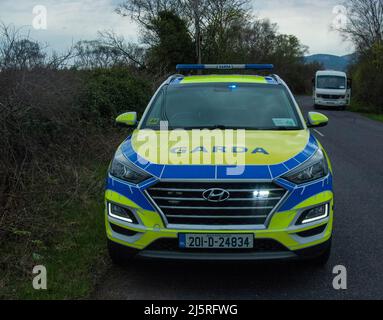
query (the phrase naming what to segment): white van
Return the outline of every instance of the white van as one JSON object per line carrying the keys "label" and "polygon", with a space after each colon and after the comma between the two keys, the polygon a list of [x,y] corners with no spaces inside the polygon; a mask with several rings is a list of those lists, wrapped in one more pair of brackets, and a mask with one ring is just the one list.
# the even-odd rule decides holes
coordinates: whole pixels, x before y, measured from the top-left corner
{"label": "white van", "polygon": [[313,78],[313,92],[314,106],[317,107],[323,106],[330,107],[336,107],[344,110],[348,106],[350,105],[351,99],[351,79],[347,79],[347,74],[344,72],[327,70],[325,71],[318,71],[314,80]]}

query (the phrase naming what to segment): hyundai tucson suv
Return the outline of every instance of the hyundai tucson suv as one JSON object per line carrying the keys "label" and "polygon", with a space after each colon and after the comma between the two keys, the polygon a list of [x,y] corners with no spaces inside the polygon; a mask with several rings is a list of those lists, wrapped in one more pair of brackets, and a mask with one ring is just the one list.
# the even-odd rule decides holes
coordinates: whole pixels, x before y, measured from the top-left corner
{"label": "hyundai tucson suv", "polygon": [[[333,173],[327,153],[309,129],[327,125],[328,117],[312,111],[304,118],[294,97],[285,82],[276,75],[264,76],[222,73],[239,69],[253,72],[271,70],[273,65],[179,65],[176,69],[193,75],[176,74],[167,79],[157,90],[139,122],[135,112],[127,112],[117,117],[117,123],[133,127],[134,131],[118,148],[108,170],[105,198],[105,220],[109,253],[114,263],[124,263],[134,257],[194,260],[277,260],[304,259],[320,264],[325,264],[330,256],[333,221]],[[199,75],[203,70],[217,70],[217,74]]]}

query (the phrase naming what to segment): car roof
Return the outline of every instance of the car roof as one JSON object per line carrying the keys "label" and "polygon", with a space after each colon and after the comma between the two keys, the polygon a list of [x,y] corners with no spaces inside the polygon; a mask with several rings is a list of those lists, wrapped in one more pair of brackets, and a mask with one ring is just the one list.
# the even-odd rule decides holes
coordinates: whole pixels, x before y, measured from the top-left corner
{"label": "car roof", "polygon": [[274,78],[270,76],[248,75],[203,75],[181,76],[173,78],[170,84],[188,84],[211,83],[247,83],[268,84],[272,84],[277,85],[278,83]]}

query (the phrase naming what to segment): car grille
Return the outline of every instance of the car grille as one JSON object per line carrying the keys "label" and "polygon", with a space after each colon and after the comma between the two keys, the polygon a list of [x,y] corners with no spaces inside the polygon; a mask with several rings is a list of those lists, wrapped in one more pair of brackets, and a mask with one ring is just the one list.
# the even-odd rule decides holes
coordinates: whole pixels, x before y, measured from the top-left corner
{"label": "car grille", "polygon": [[328,99],[332,100],[343,99],[346,97],[343,95],[331,95],[321,94],[316,95],[318,96],[318,98]]}
{"label": "car grille", "polygon": [[[218,182],[161,182],[148,189],[148,194],[165,216],[169,224],[173,225],[210,226],[242,226],[246,225],[265,226],[268,217],[281,200],[287,191],[273,183],[238,183],[230,182],[226,183]],[[206,195],[211,189],[228,191],[229,196],[225,201],[217,202],[208,201]]]}

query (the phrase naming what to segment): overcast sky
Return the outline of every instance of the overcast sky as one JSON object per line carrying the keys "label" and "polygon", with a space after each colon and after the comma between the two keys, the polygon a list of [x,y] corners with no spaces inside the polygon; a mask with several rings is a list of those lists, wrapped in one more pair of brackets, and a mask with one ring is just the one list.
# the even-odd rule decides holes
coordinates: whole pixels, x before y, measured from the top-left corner
{"label": "overcast sky", "polygon": [[[47,9],[47,30],[31,30],[31,38],[46,43],[56,50],[62,50],[73,42],[80,40],[96,38],[98,30],[112,29],[119,34],[124,35],[128,40],[137,41],[137,26],[128,19],[120,16],[113,11],[121,0],[0,0],[0,20],[7,24],[12,23],[18,26],[31,26],[34,16],[32,10],[37,5],[44,5]],[[332,9],[343,0],[253,0],[253,11],[259,18],[268,18],[279,25],[279,32],[297,35],[303,44],[309,46],[310,54],[325,53],[341,55],[353,52],[351,44],[343,42],[338,33],[330,30],[330,26],[336,17]]]}

